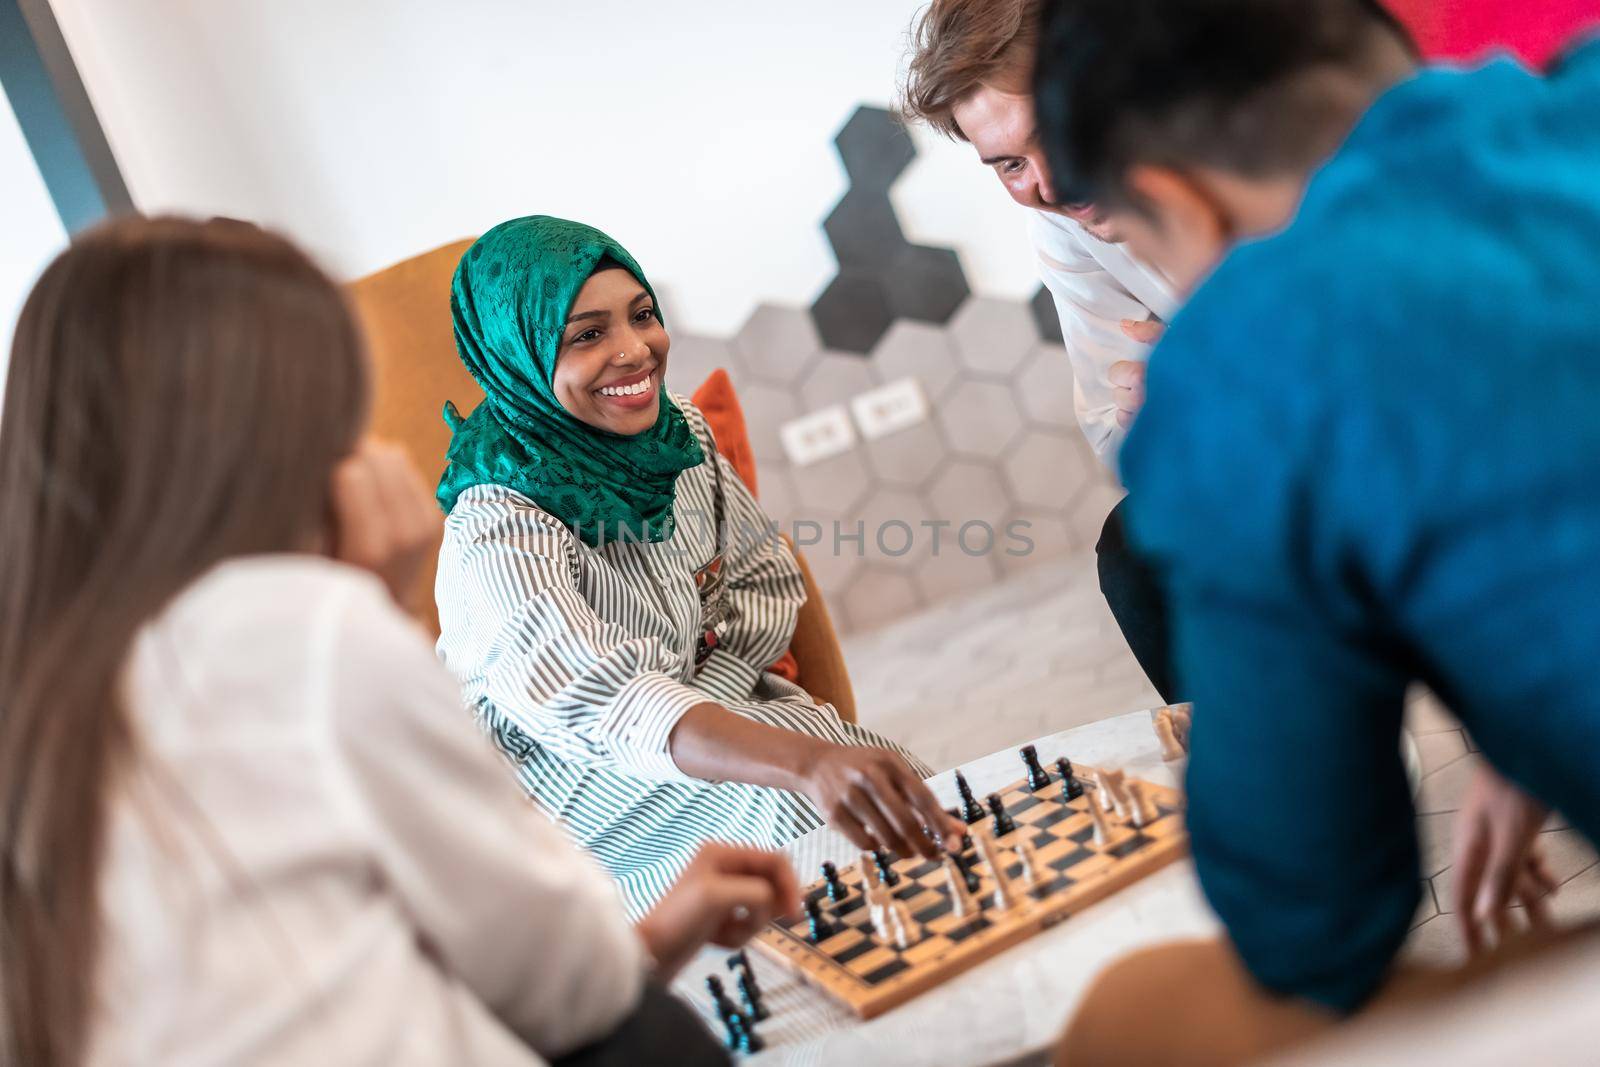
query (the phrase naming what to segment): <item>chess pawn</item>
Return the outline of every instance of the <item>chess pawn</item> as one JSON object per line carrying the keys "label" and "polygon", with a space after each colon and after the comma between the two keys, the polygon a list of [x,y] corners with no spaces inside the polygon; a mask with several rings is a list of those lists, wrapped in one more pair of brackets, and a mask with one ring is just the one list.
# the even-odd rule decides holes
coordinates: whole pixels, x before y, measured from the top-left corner
{"label": "chess pawn", "polygon": [[953,914],[958,918],[964,917],[978,910],[978,904],[968,884],[967,874],[955,856],[947,854],[943,863]]}
{"label": "chess pawn", "polygon": [[1124,785],[1126,772],[1120,771],[1101,770],[1100,774],[1104,789],[1109,795],[1110,799],[1108,807],[1118,820],[1126,821],[1130,816],[1130,807]]}
{"label": "chess pawn", "polygon": [[1020,876],[1024,883],[1030,890],[1038,887],[1043,879],[1037,854],[1031,842],[1024,838],[1017,841],[1014,847],[1021,865]]}
{"label": "chess pawn", "polygon": [[874,857],[872,853],[867,851],[861,851],[859,865],[861,873],[863,895],[867,895],[872,888],[879,884],[878,874]]}
{"label": "chess pawn", "polygon": [[1060,777],[1063,800],[1069,802],[1083,796],[1083,787],[1074,774],[1072,766],[1068,759],[1063,757],[1057,759],[1056,764]]}
{"label": "chess pawn", "polygon": [[1143,783],[1136,780],[1128,782],[1125,788],[1128,792],[1132,824],[1137,828],[1142,828],[1159,818],[1159,811],[1154,809],[1145,791]]}
{"label": "chess pawn", "polygon": [[904,901],[896,899],[890,903],[899,946],[902,950],[921,940],[924,935],[922,924],[918,922],[911,912],[908,904]]}
{"label": "chess pawn", "polygon": [[1006,870],[1000,850],[988,833],[975,834],[975,842],[980,858],[988,865],[995,884],[993,901],[996,909],[1003,911],[1009,910],[1019,902],[1016,888]]}

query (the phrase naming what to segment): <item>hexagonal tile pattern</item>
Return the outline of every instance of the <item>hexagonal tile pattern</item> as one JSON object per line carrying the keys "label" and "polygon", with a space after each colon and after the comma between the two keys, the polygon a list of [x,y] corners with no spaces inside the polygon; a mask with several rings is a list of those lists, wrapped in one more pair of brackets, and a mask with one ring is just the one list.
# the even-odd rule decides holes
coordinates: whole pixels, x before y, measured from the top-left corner
{"label": "hexagonal tile pattern", "polygon": [[952,547],[947,533],[938,553],[922,561],[914,575],[926,601],[930,604],[989,587],[998,579],[1000,572],[994,556],[989,554],[973,556]]}
{"label": "hexagonal tile pattern", "polygon": [[990,459],[999,457],[1020,433],[1018,408],[1009,385],[995,382],[966,380],[959,382],[946,396],[939,406],[940,423],[953,453]]}
{"label": "hexagonal tile pattern", "polygon": [[915,377],[921,384],[930,404],[940,397],[957,376],[958,364],[947,330],[933,325],[902,319],[895,323],[871,353],[871,359],[880,380],[886,383],[905,377]]}
{"label": "hexagonal tile pattern", "polygon": [[929,553],[933,532],[923,524],[933,518],[926,501],[918,495],[907,491],[879,487],[871,493],[854,515],[846,517],[852,528],[860,521],[867,559],[875,564],[896,569],[916,569]]}
{"label": "hexagonal tile pattern", "polygon": [[1079,549],[1092,549],[1098,542],[1107,517],[1126,494],[1121,486],[1112,481],[1108,472],[1100,468],[1091,484],[1081,489],[1077,498],[1072,502],[1067,523],[1073,545]]}
{"label": "hexagonal tile pattern", "polygon": [[835,137],[834,144],[854,187],[882,192],[887,190],[916,156],[916,148],[903,125],[887,109],[864,106],[857,109]]}
{"label": "hexagonal tile pattern", "polygon": [[876,277],[862,272],[843,270],[827,287],[812,306],[811,313],[818,335],[827,347],[836,350],[866,354],[873,348],[888,329],[894,317],[885,288]]}
{"label": "hexagonal tile pattern", "polygon": [[1040,337],[1055,344],[1062,344],[1064,340],[1058,312],[1052,295],[1046,286],[1041,285],[1029,302],[1029,307]]}
{"label": "hexagonal tile pattern", "polygon": [[[804,556],[817,586],[831,610],[836,608],[840,599],[864,564],[862,559],[847,545],[847,551],[840,551],[833,538],[832,520],[811,520],[801,519],[791,528],[784,530],[793,536],[799,550]],[[848,619],[836,619],[836,624],[843,628],[848,627]],[[821,538],[814,544],[805,544],[814,537]],[[817,523],[821,528],[808,527],[807,523]]]}
{"label": "hexagonal tile pattern", "polygon": [[1087,445],[1079,434],[1030,430],[1019,445],[1005,457],[1004,468],[1015,499],[1021,504],[1055,513],[1065,513],[1075,501],[1089,472],[1085,464],[1092,462]]}
{"label": "hexagonal tile pattern", "polygon": [[946,323],[969,296],[970,290],[955,250],[911,245],[897,256],[884,280],[889,305],[895,316],[935,323]]}
{"label": "hexagonal tile pattern", "polygon": [[1003,572],[1014,573],[1053,561],[1077,548],[1065,521],[1058,515],[1020,508],[1008,516],[996,531],[996,561]]}
{"label": "hexagonal tile pattern", "polygon": [[1015,377],[1019,402],[1025,416],[1041,426],[1056,428],[1076,426],[1073,373],[1067,350],[1059,344],[1040,343],[1028,353]]}
{"label": "hexagonal tile pattern", "polygon": [[742,367],[755,379],[781,385],[789,385],[798,381],[821,346],[810,315],[802,309],[763,304],[755,310],[736,336],[733,343]]}
{"label": "hexagonal tile pattern", "polygon": [[859,575],[842,597],[842,606],[854,629],[858,631],[870,630],[904,618],[918,609],[922,603],[920,594],[915,584],[909,576],[893,570],[869,567]]}
{"label": "hexagonal tile pattern", "polygon": [[715,369],[725,369],[737,380],[741,375],[735,351],[731,343],[726,340],[684,333],[672,334],[668,352],[666,372],[670,390],[691,396]]}
{"label": "hexagonal tile pattern", "polygon": [[946,445],[937,428],[931,422],[924,422],[887,436],[866,442],[864,448],[871,469],[884,484],[919,488],[931,477],[947,453]]}
{"label": "hexagonal tile pattern", "polygon": [[871,487],[871,481],[858,448],[812,464],[792,468],[791,475],[799,503],[798,514],[804,518],[831,518],[851,514],[858,508]]}
{"label": "hexagonal tile pattern", "polygon": [[896,218],[890,200],[880,192],[853,187],[835,206],[823,223],[823,229],[841,267],[865,269],[881,275],[888,271],[909,246]]}
{"label": "hexagonal tile pattern", "polygon": [[818,357],[800,383],[800,396],[806,410],[813,412],[830,405],[839,404],[848,405],[853,398],[874,388],[877,382],[869,362],[858,355],[825,351]]}
{"label": "hexagonal tile pattern", "polygon": [[758,502],[768,517],[778,522],[783,530],[787,530],[797,511],[797,497],[787,465],[780,463],[764,463],[757,461]]}
{"label": "hexagonal tile pattern", "polygon": [[968,300],[949,325],[958,356],[964,366],[975,372],[1005,376],[1015,372],[1039,340],[1037,329],[1027,308],[1016,303],[984,298]]}
{"label": "hexagonal tile pattern", "polygon": [[959,524],[971,519],[979,519],[997,524],[1002,521],[1011,504],[1000,470],[992,465],[972,461],[956,460],[947,464],[929,486],[928,495],[937,517]]}
{"label": "hexagonal tile pattern", "polygon": [[759,382],[738,385],[737,391],[754,453],[759,463],[787,464],[787,457],[783,447],[780,433],[781,425],[803,414],[798,399],[792,389]]}

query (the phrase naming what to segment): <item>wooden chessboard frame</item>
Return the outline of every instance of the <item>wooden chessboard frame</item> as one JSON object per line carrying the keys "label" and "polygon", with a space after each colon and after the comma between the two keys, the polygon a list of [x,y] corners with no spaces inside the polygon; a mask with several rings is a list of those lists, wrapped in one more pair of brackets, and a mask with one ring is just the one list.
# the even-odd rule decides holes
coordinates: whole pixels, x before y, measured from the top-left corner
{"label": "wooden chessboard frame", "polygon": [[[1187,853],[1182,796],[1177,790],[1140,780],[1145,795],[1161,816],[1141,830],[1108,814],[1112,835],[1103,848],[1073,838],[1092,825],[1086,804],[1097,768],[1079,765],[1074,774],[1085,784],[1086,795],[1066,804],[1057,779],[1035,794],[1022,779],[999,791],[1008,810],[1012,812],[1019,833],[1065,806],[1071,814],[1037,833],[1051,836],[1051,844],[1036,848],[1042,868],[1081,849],[1093,854],[1062,869],[1072,883],[1053,890],[1048,883],[1040,895],[1025,893],[1020,904],[1002,913],[993,906],[994,878],[972,851],[967,854],[981,882],[977,894],[987,926],[951,941],[949,933],[973,925],[973,916],[957,919],[949,913],[924,923],[926,936],[902,951],[872,935],[861,899],[860,863],[841,868],[840,877],[850,892],[837,906],[829,900],[822,879],[806,887],[805,895],[819,899],[830,920],[843,908],[851,925],[818,945],[811,942],[805,914],[776,919],[751,941],[755,949],[806,984],[816,988],[863,1019],[875,1017],[956,976],[1163,867]],[[937,906],[929,892],[947,901],[942,872],[926,873],[927,864],[919,858],[896,858],[891,866],[903,876],[897,894],[916,884],[920,891],[906,899],[913,913]],[[892,959],[904,965],[897,973],[869,982],[865,976],[893,966]],[[1138,840],[1137,834],[1152,840],[1124,856],[1116,853]],[[1010,833],[996,841],[1011,856]],[[855,953],[843,963],[834,954]],[[863,953],[859,946],[869,940],[874,945]]]}

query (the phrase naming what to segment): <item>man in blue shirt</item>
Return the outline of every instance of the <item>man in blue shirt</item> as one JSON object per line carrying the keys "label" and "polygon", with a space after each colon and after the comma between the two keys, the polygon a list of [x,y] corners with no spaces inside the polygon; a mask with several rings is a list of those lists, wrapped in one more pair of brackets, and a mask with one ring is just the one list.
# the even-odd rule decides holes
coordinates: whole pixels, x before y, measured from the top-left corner
{"label": "man in blue shirt", "polygon": [[1418,846],[1398,741],[1407,684],[1424,681],[1456,712],[1498,772],[1479,786],[1502,827],[1486,899],[1503,907],[1547,804],[1592,840],[1600,831],[1600,389],[1600,44],[1577,50],[1546,79],[1502,59],[1476,71],[1416,70],[1407,40],[1373,0],[1057,0],[1047,5],[1035,88],[1040,128],[1060,198],[1119,208],[1131,247],[1193,293],[1149,363],[1146,404],[1122,452],[1133,538],[1156,562],[1172,608],[1177,683],[1197,705],[1188,783],[1194,857],[1202,884],[1245,965],[1262,985],[1345,1013],[1364,1003],[1385,976],[1418,904]]}

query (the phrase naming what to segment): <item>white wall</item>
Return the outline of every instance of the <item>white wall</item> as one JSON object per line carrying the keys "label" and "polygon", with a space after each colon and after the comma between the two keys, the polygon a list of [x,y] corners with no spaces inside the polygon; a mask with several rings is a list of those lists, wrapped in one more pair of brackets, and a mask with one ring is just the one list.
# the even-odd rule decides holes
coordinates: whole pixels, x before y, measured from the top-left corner
{"label": "white wall", "polygon": [[[700,333],[732,333],[757,301],[807,304],[836,270],[818,224],[844,187],[830,138],[858,103],[891,103],[915,0],[814,0],[786,4],[722,0],[53,0],[59,19],[134,196],[141,208],[236,215],[278,226],[308,245],[338,276],[352,277],[522,213],[560,213],[599,225],[631,248],[663,291],[677,324]],[[1020,217],[967,148],[923,138],[926,153],[895,195],[913,237],[961,249],[975,290],[997,296],[1026,296],[1035,288]]]}
{"label": "white wall", "polygon": [[0,236],[0,316],[0,389],[3,385],[9,360],[15,320],[28,293],[42,268],[65,245],[66,235],[6,97],[0,89]]}

